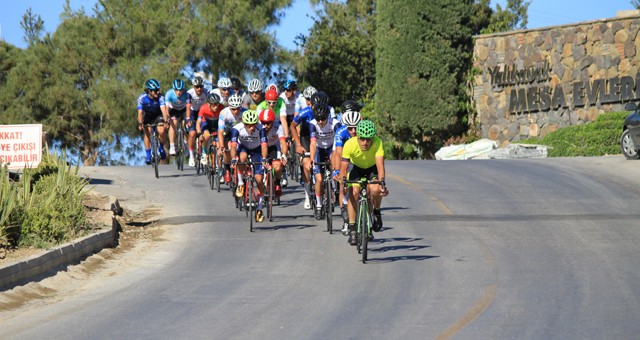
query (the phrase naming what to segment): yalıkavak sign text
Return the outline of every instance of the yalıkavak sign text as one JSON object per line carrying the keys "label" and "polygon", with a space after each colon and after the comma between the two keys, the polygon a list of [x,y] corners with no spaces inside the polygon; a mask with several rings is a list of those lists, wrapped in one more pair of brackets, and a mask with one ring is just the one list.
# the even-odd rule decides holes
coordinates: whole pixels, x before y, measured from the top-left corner
{"label": "yal\u0131kavak sign text", "polygon": [[[545,63],[543,67],[531,67],[523,69],[518,69],[513,65],[505,65],[503,69],[499,67],[489,68],[492,85],[499,88],[511,87],[509,102],[509,113],[523,113],[553,110],[570,107],[575,108],[582,107],[586,105],[593,106],[598,104],[625,102],[640,99],[640,72],[635,78],[630,76],[615,77],[604,79],[597,79],[590,81],[578,81],[568,84],[559,84],[555,86],[548,86],[551,76],[550,64]],[[571,96],[567,96],[566,86],[570,87]]]}
{"label": "yal\u0131kavak sign text", "polygon": [[27,167],[35,167],[40,163],[42,156],[42,124],[25,124],[23,125],[0,125],[0,164],[7,165],[11,169],[21,169]]}

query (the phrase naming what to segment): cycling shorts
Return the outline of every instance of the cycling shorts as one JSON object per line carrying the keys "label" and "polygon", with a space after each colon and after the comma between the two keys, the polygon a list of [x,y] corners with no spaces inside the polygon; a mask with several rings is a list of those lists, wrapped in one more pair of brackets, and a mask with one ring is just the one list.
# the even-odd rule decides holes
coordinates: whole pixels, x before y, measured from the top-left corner
{"label": "cycling shorts", "polygon": [[315,157],[314,162],[313,173],[314,175],[319,174],[320,174],[320,165],[317,164],[320,162],[329,162],[331,158],[332,150],[331,148],[327,149],[317,148]]}
{"label": "cycling shorts", "polygon": [[179,121],[180,119],[184,119],[186,114],[186,108],[180,109],[169,108],[169,114],[171,118],[174,118],[178,120]]}
{"label": "cycling shorts", "polygon": [[147,125],[148,124],[152,124],[156,123],[156,124],[164,121],[162,113],[156,114],[151,113],[147,112],[143,112],[143,124]]}
{"label": "cycling shorts", "polygon": [[[369,180],[373,180],[377,178],[378,177],[377,166],[375,165],[371,167],[363,169],[354,165],[353,166],[353,167],[349,173],[348,176],[348,180],[357,180],[362,178],[366,178]],[[359,184],[355,184],[353,185],[359,186]]]}
{"label": "cycling shorts", "polygon": [[264,173],[264,169],[261,163],[262,161],[261,151],[261,147],[260,147],[253,149],[248,149],[240,144],[238,144],[238,153],[242,153],[243,152],[248,154],[249,155],[252,162],[257,162],[257,164],[254,164],[254,174],[258,175],[262,175]]}

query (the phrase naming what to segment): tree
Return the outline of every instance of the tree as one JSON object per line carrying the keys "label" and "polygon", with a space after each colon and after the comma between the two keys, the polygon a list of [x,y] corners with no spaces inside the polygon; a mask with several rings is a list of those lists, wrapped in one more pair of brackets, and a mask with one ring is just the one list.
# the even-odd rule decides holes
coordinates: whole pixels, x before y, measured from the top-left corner
{"label": "tree", "polygon": [[44,22],[40,16],[40,15],[34,15],[30,6],[26,12],[23,16],[20,25],[24,32],[24,41],[31,45],[32,45],[39,41],[40,37],[44,30]]}
{"label": "tree", "polygon": [[488,26],[482,30],[482,34],[502,32],[517,29],[525,29],[528,22],[528,16],[527,12],[531,1],[521,0],[507,0],[507,6],[503,9],[498,3],[496,6],[496,10],[492,12]]}
{"label": "tree", "polygon": [[415,1],[409,2],[402,0],[379,0],[377,8],[378,15],[376,63],[377,82],[376,87],[376,106],[379,124],[392,134],[398,141],[412,143],[420,147],[423,157],[428,157],[442,142],[448,136],[461,133],[462,121],[466,114],[463,107],[465,92],[465,75],[471,64],[472,46],[471,1],[459,0]]}
{"label": "tree", "polygon": [[165,91],[172,79],[185,76],[191,70],[201,69],[217,74],[225,72],[240,74],[268,68],[275,60],[274,53],[277,49],[272,35],[266,33],[267,26],[277,22],[281,14],[280,9],[292,0],[243,1],[239,0],[213,3],[205,0],[160,1],[154,0],[102,0],[93,8],[94,16],[87,15],[84,10],[72,11],[67,0],[61,24],[56,31],[31,45],[8,75],[6,88],[0,94],[2,98],[0,119],[9,123],[43,123],[52,143],[79,155],[84,165],[120,163],[114,157],[113,151],[125,146],[121,143],[123,138],[138,138],[135,121],[136,98],[142,91],[144,81],[149,78],[159,78]]}
{"label": "tree", "polygon": [[631,3],[636,9],[640,9],[640,0],[632,0]]}
{"label": "tree", "polygon": [[360,100],[372,93],[375,83],[375,32],[376,24],[375,20],[376,6],[374,0],[331,1],[327,0],[317,0],[312,3],[322,5],[321,9],[316,11],[317,19],[311,28],[308,36],[299,36],[300,48],[297,55],[296,75],[301,82],[308,83],[328,93],[332,105],[337,106],[347,99],[353,99]]}

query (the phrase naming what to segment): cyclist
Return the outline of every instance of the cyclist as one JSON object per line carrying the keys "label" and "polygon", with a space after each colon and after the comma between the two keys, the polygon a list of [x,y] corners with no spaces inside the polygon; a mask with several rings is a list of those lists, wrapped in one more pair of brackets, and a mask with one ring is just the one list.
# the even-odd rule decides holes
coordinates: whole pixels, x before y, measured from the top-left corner
{"label": "cyclist", "polygon": [[[302,155],[310,151],[310,145],[309,124],[313,118],[313,104],[312,100],[317,92],[317,90],[309,85],[304,91],[305,98],[307,101],[308,106],[302,109],[294,118],[291,124],[291,136],[292,140],[295,144],[297,154]],[[309,200],[310,184],[310,159],[304,156],[301,160],[301,180],[305,193],[304,209],[311,209],[311,204]]]}
{"label": "cyclist", "polygon": [[225,106],[229,105],[228,104],[228,99],[232,91],[233,84],[231,80],[229,78],[223,77],[218,80],[217,84],[217,88],[212,90],[211,92],[218,94],[221,99],[221,103]]}
{"label": "cyclist", "polygon": [[[351,138],[356,136],[356,129],[358,124],[361,120],[360,112],[348,110],[349,111],[343,111],[341,123],[342,125],[336,132],[333,146],[334,150],[332,154],[332,161],[334,172],[334,178],[341,186],[342,184],[339,177],[336,172],[339,172],[341,161],[341,157],[344,144]],[[348,215],[346,207],[347,203],[348,195],[341,194],[340,204],[341,212],[344,222],[342,231],[344,235],[348,235]],[[340,190],[341,193],[344,191]]]}
{"label": "cyclist", "polygon": [[233,127],[237,124],[242,122],[242,113],[246,110],[242,105],[242,99],[238,94],[234,94],[229,97],[229,106],[221,111],[218,122],[218,154],[223,157],[225,171],[224,175],[221,179],[221,181],[230,182],[230,165],[231,157],[229,144]]}
{"label": "cyclist", "polygon": [[175,79],[172,83],[172,89],[166,92],[165,99],[165,103],[170,117],[169,124],[170,155],[175,155],[175,143],[176,129],[180,127],[180,123],[185,117],[187,99],[188,97],[185,86],[185,82],[181,79]]}
{"label": "cyclist", "polygon": [[[147,124],[161,123],[169,119],[165,104],[164,97],[160,92],[160,82],[155,79],[150,79],[145,82],[145,92],[138,97],[137,102],[137,109],[138,113],[137,118],[139,130],[144,133],[143,141],[146,155],[146,164],[150,164],[152,159],[150,139],[152,128],[143,126]],[[164,149],[165,137],[165,126],[158,126],[157,129],[160,141],[159,150],[161,159],[166,159],[166,154]]]}
{"label": "cyclist", "polygon": [[273,160],[272,165],[274,169],[275,177],[274,175],[275,191],[276,198],[281,195],[281,187],[280,182],[282,177],[283,165],[286,165],[287,160],[286,155],[288,147],[284,133],[284,130],[280,122],[275,120],[275,113],[270,109],[266,109],[259,112],[259,119],[263,127],[263,130],[267,138],[268,152],[267,158]]}
{"label": "cyclist", "polygon": [[265,100],[257,106],[257,111],[259,112],[265,109],[272,109],[276,115],[279,119],[284,128],[285,136],[288,137],[288,128],[286,120],[287,115],[286,111],[286,107],[284,101],[278,95],[277,90],[274,89],[275,85],[270,85],[267,90],[265,94]]}
{"label": "cyclist", "polygon": [[195,167],[194,151],[195,149],[196,131],[196,126],[195,121],[201,106],[207,101],[208,91],[204,87],[204,81],[202,77],[196,76],[192,81],[193,88],[188,91],[187,107],[186,112],[186,126],[189,132],[188,140],[189,156],[189,166]]}
{"label": "cyclist", "polygon": [[[380,209],[382,197],[389,194],[385,184],[385,177],[384,154],[382,140],[376,134],[376,129],[374,123],[370,120],[362,120],[358,123],[356,131],[357,135],[348,140],[343,147],[342,154],[342,159],[340,169],[340,178],[345,179],[348,175],[349,180],[356,180],[364,177],[371,180],[378,179],[384,184],[369,184],[367,188],[373,209],[374,220],[372,224],[372,229],[377,232],[381,230],[383,223],[381,217]],[[359,194],[359,185],[353,185],[351,189],[351,193],[348,200],[349,238],[348,242],[352,245],[356,245],[356,207]],[[347,171],[350,163],[353,164],[353,168],[347,175]],[[343,192],[347,192],[348,188],[343,188]]]}
{"label": "cyclist", "polygon": [[[323,103],[328,105],[329,101],[329,98],[327,94],[323,91],[316,91],[311,97],[311,98],[310,102],[312,107],[319,104],[319,103]],[[337,118],[339,122],[340,121],[340,117],[336,115],[335,111],[333,107],[329,106],[330,110],[330,116],[333,118]]]}
{"label": "cyclist", "polygon": [[256,110],[258,105],[259,104],[264,101],[264,89],[263,91],[264,84],[258,79],[254,79],[249,82],[248,88],[248,93],[242,97],[242,105],[245,109],[249,109]]}
{"label": "cyclist", "polygon": [[220,114],[224,107],[218,94],[212,92],[208,95],[207,100],[208,104],[200,107],[196,124],[197,134],[202,136],[202,141],[201,145],[204,155],[201,159],[201,165],[208,165],[208,156],[207,158],[209,141],[211,137],[217,135],[219,119]]}
{"label": "cyclist", "polygon": [[[262,126],[258,124],[258,113],[253,110],[247,110],[242,115],[242,122],[234,126],[231,135],[231,147],[232,167],[237,161],[236,156],[239,155],[239,162],[246,162],[250,154],[252,162],[258,162],[254,167],[254,174],[257,185],[258,192],[257,196],[258,200],[258,205],[255,217],[256,222],[261,222],[265,219],[262,210],[264,198],[265,187],[263,181],[263,176],[264,170],[261,162],[267,158],[268,149],[266,136],[262,130]],[[242,176],[246,171],[246,165],[236,165],[238,168],[238,186],[235,193],[237,197],[243,197],[244,193],[244,180]]]}
{"label": "cyclist", "polygon": [[231,77],[230,80],[231,80],[233,93],[238,94],[241,98],[244,96],[245,92],[244,92],[242,83],[240,79],[236,77]]}
{"label": "cyclist", "polygon": [[310,145],[310,157],[314,164],[313,168],[313,172],[315,179],[315,188],[316,204],[315,215],[316,219],[322,219],[322,204],[323,174],[320,169],[319,162],[332,162],[331,157],[336,130],[340,127],[340,123],[334,118],[330,117],[330,107],[326,104],[321,103],[313,107],[313,113],[314,119],[309,123]]}
{"label": "cyclist", "polygon": [[280,94],[280,98],[282,98],[284,102],[286,110],[286,115],[287,124],[291,125],[290,124],[296,114],[297,115],[300,109],[307,106],[306,102],[303,95],[297,91],[297,82],[294,80],[288,80],[284,86],[284,92]]}

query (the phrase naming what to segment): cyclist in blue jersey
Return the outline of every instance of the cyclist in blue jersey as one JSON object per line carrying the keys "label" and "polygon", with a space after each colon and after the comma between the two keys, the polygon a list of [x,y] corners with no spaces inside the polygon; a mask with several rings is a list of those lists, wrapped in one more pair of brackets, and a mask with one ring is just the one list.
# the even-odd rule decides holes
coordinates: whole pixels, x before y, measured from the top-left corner
{"label": "cyclist in blue jersey", "polygon": [[[350,108],[355,108],[360,106],[352,107],[350,106],[348,111],[345,110],[345,106],[343,103],[342,108],[342,121],[341,119],[342,126],[337,130],[333,146],[334,150],[332,154],[332,161],[334,172],[334,179],[342,186],[342,182],[339,177],[339,173],[342,157],[341,157],[344,144],[351,138],[356,136],[356,129],[358,124],[361,120],[361,114],[357,111],[351,111]],[[341,198],[339,202],[341,210],[341,215],[344,221],[342,232],[345,236],[348,235],[348,216],[346,208],[348,197],[348,195],[343,194],[343,191],[341,187],[340,194],[341,192]]]}
{"label": "cyclist in blue jersey", "polygon": [[175,142],[176,130],[179,126],[180,122],[185,118],[187,100],[188,96],[186,91],[185,82],[180,79],[175,79],[172,83],[172,89],[166,92],[165,97],[165,103],[170,117],[169,124],[170,155],[175,155]]}
{"label": "cyclist in blue jersey", "polygon": [[[143,139],[147,164],[151,164],[151,144],[150,139],[152,128],[143,126],[149,124],[160,123],[168,120],[168,114],[165,105],[164,98],[160,91],[160,82],[155,79],[150,79],[145,82],[145,93],[141,94],[137,100],[138,122],[139,130],[145,133]],[[159,151],[161,159],[166,159],[166,154],[164,149],[165,137],[165,126],[158,126],[157,129],[160,142]]]}
{"label": "cyclist in blue jersey", "polygon": [[201,106],[207,102],[208,92],[204,87],[204,81],[202,77],[196,76],[192,81],[193,88],[187,92],[188,96],[185,122],[189,132],[188,140],[189,156],[189,166],[195,166],[194,152],[196,144],[196,125],[195,123]]}

